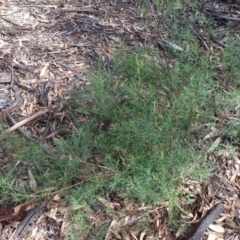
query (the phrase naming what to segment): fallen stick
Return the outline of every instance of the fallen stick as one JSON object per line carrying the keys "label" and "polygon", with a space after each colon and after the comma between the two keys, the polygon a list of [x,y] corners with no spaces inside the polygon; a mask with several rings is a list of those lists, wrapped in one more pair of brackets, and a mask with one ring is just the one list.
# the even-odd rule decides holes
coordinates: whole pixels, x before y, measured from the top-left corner
{"label": "fallen stick", "polygon": [[215,205],[203,219],[199,225],[190,238],[187,239],[190,240],[200,240],[205,232],[209,226],[211,224],[217,219],[220,214],[224,209],[224,205],[222,204],[217,204],[219,205]]}
{"label": "fallen stick", "polygon": [[24,8],[25,7],[32,7],[45,8],[58,8],[58,6],[56,5],[25,5],[21,6]]}
{"label": "fallen stick", "polygon": [[105,240],[107,240],[110,234],[111,230],[111,229],[115,223],[115,220],[112,220],[108,229],[107,233],[105,237]]}
{"label": "fallen stick", "polygon": [[[18,131],[24,135],[22,136],[24,136],[31,141],[38,143],[44,150],[48,155],[53,156],[54,156],[54,153],[50,151],[47,147],[44,146],[44,144],[31,137],[31,136],[20,127],[19,129],[18,127]],[[18,124],[8,111],[6,111],[6,115],[8,120],[15,126]],[[3,137],[4,136],[0,136],[0,141]]]}
{"label": "fallen stick", "polygon": [[99,15],[104,14],[104,11],[94,10],[75,9],[60,9],[61,12],[76,12],[88,14],[92,14]]}
{"label": "fallen stick", "polygon": [[202,43],[204,46],[206,50],[210,51],[210,50],[207,44],[204,40],[203,37],[199,34],[201,33],[199,33],[194,29],[192,25],[190,25],[190,27],[194,33]]}
{"label": "fallen stick", "polygon": [[44,114],[48,112],[48,110],[44,110],[39,112],[38,112],[27,118],[17,123],[8,129],[7,128],[6,132],[10,132],[14,131],[19,128],[26,124],[27,123]]}

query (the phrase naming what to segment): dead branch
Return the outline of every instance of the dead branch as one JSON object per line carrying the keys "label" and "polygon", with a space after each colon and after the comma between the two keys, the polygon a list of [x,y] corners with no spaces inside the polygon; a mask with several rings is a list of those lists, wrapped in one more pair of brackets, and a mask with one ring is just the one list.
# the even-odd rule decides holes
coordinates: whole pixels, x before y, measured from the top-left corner
{"label": "dead branch", "polygon": [[22,10],[16,10],[5,14],[0,14],[0,17],[10,15],[20,11]]}
{"label": "dead branch", "polygon": [[56,5],[23,5],[22,8],[28,7],[32,7],[45,8],[58,8],[58,6]]}
{"label": "dead branch", "polygon": [[215,205],[203,219],[199,225],[196,230],[193,234],[188,240],[200,240],[202,237],[204,233],[209,226],[211,224],[217,219],[220,214],[224,209],[224,205],[222,204],[217,204],[219,205]]}
{"label": "dead branch", "polygon": [[92,10],[74,9],[60,9],[60,11],[65,12],[76,12],[88,14],[99,15],[104,14],[104,11]]}
{"label": "dead branch", "polygon": [[42,115],[48,112],[48,110],[42,110],[44,111],[40,111],[25,119],[19,122],[10,128],[9,129],[8,128],[6,132],[11,132],[19,128],[29,122]]}
{"label": "dead branch", "polygon": [[190,27],[199,40],[201,41],[207,51],[210,51],[210,49],[207,44],[204,40],[202,36],[194,29],[192,25],[190,25]]}
{"label": "dead branch", "polygon": [[[25,131],[21,128],[19,126],[18,130],[22,135],[31,141],[38,143],[44,150],[46,154],[47,153],[50,156],[54,156],[53,152],[52,152],[40,142],[33,138]],[[17,124],[15,120],[7,110],[6,112],[5,112],[8,119],[15,127]],[[1,140],[3,136],[0,139]]]}

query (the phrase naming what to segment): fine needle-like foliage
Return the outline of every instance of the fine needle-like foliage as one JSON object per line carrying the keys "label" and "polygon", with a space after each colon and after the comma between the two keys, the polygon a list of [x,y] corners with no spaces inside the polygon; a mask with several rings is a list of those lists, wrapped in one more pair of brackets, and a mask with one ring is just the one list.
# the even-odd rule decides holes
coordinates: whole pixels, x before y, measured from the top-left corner
{"label": "fine needle-like foliage", "polygon": [[79,131],[61,143],[68,149],[69,153],[83,159],[87,159],[93,155],[97,155],[103,160],[104,164],[115,170],[115,174],[99,183],[99,188],[123,192],[126,196],[143,201],[157,201],[167,199],[176,194],[176,182],[181,175],[197,175],[198,158],[193,156],[189,146],[193,145],[196,140],[191,134],[191,127],[202,122],[207,119],[211,110],[211,70],[204,56],[196,61],[194,56],[182,54],[176,55],[172,65],[162,60],[160,55],[149,48],[127,50],[116,55],[112,63],[112,70],[107,73],[103,71],[100,63],[97,71],[91,77],[91,85],[84,89],[74,93],[75,107],[83,114],[89,117],[87,121],[79,126]]}

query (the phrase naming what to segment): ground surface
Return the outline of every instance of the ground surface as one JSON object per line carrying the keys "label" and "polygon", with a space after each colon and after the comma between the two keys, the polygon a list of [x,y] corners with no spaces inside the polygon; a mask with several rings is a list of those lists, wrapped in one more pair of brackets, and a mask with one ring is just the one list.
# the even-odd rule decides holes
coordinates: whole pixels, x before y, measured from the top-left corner
{"label": "ground surface", "polygon": [[[139,9],[128,1],[81,1],[68,1],[63,8],[60,1],[55,1],[40,3],[36,1],[24,1],[19,4],[17,1],[1,1],[1,15],[0,64],[2,71],[0,77],[0,93],[1,100],[0,105],[3,110],[11,105],[9,114],[18,122],[37,113],[37,118],[27,124],[27,136],[35,137],[43,141],[63,133],[56,127],[59,122],[65,124],[65,128],[71,131],[74,127],[74,121],[68,113],[64,111],[63,106],[58,100],[59,95],[63,100],[69,100],[69,90],[73,88],[80,88],[88,84],[86,72],[100,57],[107,67],[115,48],[123,41],[127,45],[140,45],[147,44],[154,45],[159,52],[158,41],[167,39],[167,35],[161,26],[154,24],[154,14],[148,13],[153,20],[149,22],[144,22]],[[222,139],[214,129],[205,136],[204,140],[212,144],[205,156],[205,162],[216,161],[216,167],[208,181],[202,181],[191,179],[182,179],[182,202],[178,203],[182,218],[176,220],[182,223],[176,237],[172,233],[172,228],[168,226],[167,221],[168,211],[167,202],[157,204],[153,206],[139,206],[133,202],[126,202],[117,194],[106,199],[98,199],[104,207],[118,212],[118,220],[109,218],[106,212],[100,210],[92,211],[92,225],[97,227],[102,222],[109,222],[109,227],[105,239],[167,239],[175,239],[182,236],[182,232],[186,223],[198,223],[203,216],[217,203],[223,203],[225,209],[214,223],[210,225],[203,239],[239,239],[240,209],[240,180],[240,150],[238,145],[232,146],[231,151],[217,151],[218,144],[222,144]],[[37,206],[33,201],[14,206],[0,208],[0,231],[1,239],[34,239],[67,239],[64,234],[64,228],[68,223],[67,218],[68,208],[63,206],[61,196],[56,192],[50,200]],[[239,30],[239,21],[238,17],[240,9],[238,5],[226,4],[216,6],[216,18],[221,19],[228,17],[235,18],[234,26],[229,27],[229,34],[236,34]],[[213,53],[224,46],[224,39],[220,35],[212,41],[202,38],[200,34],[196,34],[202,47]],[[239,120],[238,105],[235,112],[216,117],[219,124],[224,123],[233,118]],[[203,3],[204,12],[211,11],[211,4]],[[222,27],[221,22],[215,21],[216,34]],[[142,220],[149,222],[149,229],[138,224]],[[2,110],[3,120],[7,123],[8,115]],[[91,239],[90,232],[86,237],[81,239]],[[4,159],[4,152],[0,152],[0,156]],[[79,226],[71,226],[76,231]],[[31,171],[27,176],[31,179]],[[188,195],[188,202],[184,197]],[[15,229],[19,230],[13,234]],[[200,33],[201,29],[196,28]],[[28,221],[24,223],[26,217]]]}

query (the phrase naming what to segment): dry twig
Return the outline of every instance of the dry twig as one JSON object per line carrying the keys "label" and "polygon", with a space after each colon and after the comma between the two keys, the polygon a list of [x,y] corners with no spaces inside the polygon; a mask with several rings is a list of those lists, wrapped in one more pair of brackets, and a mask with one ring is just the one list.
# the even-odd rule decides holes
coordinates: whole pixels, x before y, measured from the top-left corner
{"label": "dry twig", "polygon": [[40,111],[25,119],[17,123],[13,126],[11,128],[7,129],[7,132],[11,132],[19,128],[29,122],[42,115],[48,112],[48,110],[42,110],[44,111]]}

